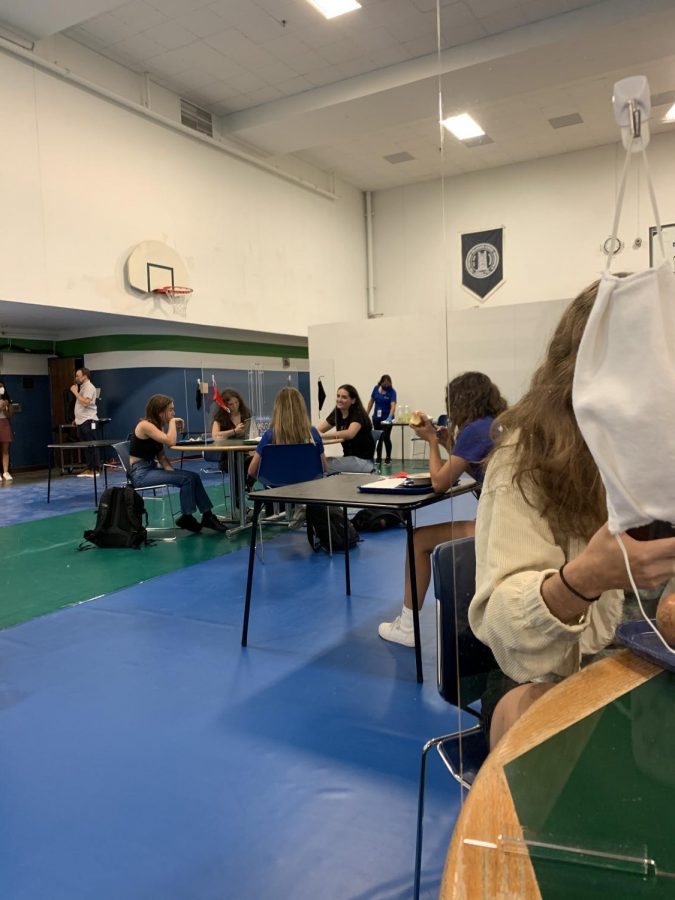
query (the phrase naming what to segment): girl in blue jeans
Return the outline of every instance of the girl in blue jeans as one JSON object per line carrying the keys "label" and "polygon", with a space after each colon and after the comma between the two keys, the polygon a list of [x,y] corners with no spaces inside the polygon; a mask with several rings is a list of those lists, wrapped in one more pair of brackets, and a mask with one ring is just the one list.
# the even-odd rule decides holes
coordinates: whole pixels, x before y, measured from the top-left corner
{"label": "girl in blue jeans", "polygon": [[[220,532],[227,532],[226,528],[212,512],[212,503],[206,492],[199,474],[188,470],[174,470],[166,454],[166,448],[176,444],[178,431],[182,431],[184,427],[183,420],[175,416],[174,399],[164,395],[157,394],[150,397],[146,407],[145,417],[138,422],[130,442],[130,479],[134,487],[148,487],[169,484],[180,487],[180,503],[182,515],[175,521],[177,526],[196,533],[204,527]],[[203,516],[200,523],[193,515],[198,508]]]}

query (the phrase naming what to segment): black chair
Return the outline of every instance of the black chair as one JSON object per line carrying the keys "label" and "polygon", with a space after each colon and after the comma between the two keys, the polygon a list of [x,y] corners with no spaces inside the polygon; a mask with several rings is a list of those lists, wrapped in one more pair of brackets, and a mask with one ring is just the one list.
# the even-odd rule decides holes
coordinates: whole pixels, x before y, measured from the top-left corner
{"label": "black chair", "polygon": [[[171,498],[170,485],[165,483],[146,487],[137,487],[132,484],[130,477],[130,441],[126,440],[112,445],[118,458],[120,465],[126,476],[127,485],[131,487],[146,500],[158,500],[163,503],[165,497],[157,497],[157,491],[163,492],[168,502],[171,519],[171,525],[172,537],[157,538],[163,541],[176,541],[177,537],[174,512]],[[153,532],[169,530],[161,526],[147,527],[148,532]],[[148,492],[152,492],[152,496],[147,496]]]}
{"label": "black chair", "polygon": [[[491,650],[473,635],[468,622],[468,608],[475,591],[475,539],[470,537],[441,544],[432,552],[432,567],[437,616],[437,685],[440,694],[447,702],[478,719],[480,714],[475,705],[485,691],[489,674],[498,668]],[[414,890],[415,900],[419,897],[423,830],[424,801],[427,753],[434,747],[450,773],[464,788],[469,789],[489,751],[488,743],[481,724],[478,720],[475,725],[429,740],[422,749],[418,806]]]}

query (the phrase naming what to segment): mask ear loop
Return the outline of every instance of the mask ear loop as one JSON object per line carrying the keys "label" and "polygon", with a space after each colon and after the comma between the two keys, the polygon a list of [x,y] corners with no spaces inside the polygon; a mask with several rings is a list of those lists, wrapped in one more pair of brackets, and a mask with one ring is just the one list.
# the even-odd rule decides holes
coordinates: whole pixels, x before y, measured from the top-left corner
{"label": "mask ear loop", "polygon": [[[644,167],[652,209],[655,217],[658,239],[662,260],[666,260],[661,223],[644,141],[640,136],[633,136],[629,141],[622,170],[613,223],[610,247],[615,247],[618,236],[618,230],[624,199],[628,173],[633,152],[633,144],[636,139],[640,142],[641,157]],[[614,255],[612,251],[608,256],[605,268],[605,274],[609,273]]]}
{"label": "mask ear loop", "polygon": [[634,581],[627,552],[623,542],[619,534],[615,534],[614,536],[620,548],[623,557],[631,588],[636,598],[643,617],[649,626],[654,632],[663,645],[669,653],[675,654],[675,649],[670,646],[649,618],[646,613],[642,604],[639,591]]}

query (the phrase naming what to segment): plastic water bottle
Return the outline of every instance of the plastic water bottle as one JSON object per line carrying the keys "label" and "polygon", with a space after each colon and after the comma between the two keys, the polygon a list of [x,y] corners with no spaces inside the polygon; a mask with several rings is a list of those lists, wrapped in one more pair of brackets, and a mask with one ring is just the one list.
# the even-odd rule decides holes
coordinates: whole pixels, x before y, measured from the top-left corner
{"label": "plastic water bottle", "polygon": [[403,414],[403,422],[407,424],[409,423],[410,419],[410,415],[409,406],[405,404]]}
{"label": "plastic water bottle", "polygon": [[401,406],[397,404],[395,412],[395,417],[394,421],[397,423],[401,423],[402,421],[402,417]]}

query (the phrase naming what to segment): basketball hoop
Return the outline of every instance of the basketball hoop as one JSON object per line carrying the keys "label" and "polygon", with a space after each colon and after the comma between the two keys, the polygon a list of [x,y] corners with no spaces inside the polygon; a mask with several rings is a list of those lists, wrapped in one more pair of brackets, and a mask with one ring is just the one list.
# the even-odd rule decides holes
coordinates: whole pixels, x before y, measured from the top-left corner
{"label": "basketball hoop", "polygon": [[181,286],[169,285],[158,288],[154,288],[152,293],[163,297],[171,304],[174,315],[185,318],[187,313],[187,308],[189,299],[193,292],[193,288]]}

